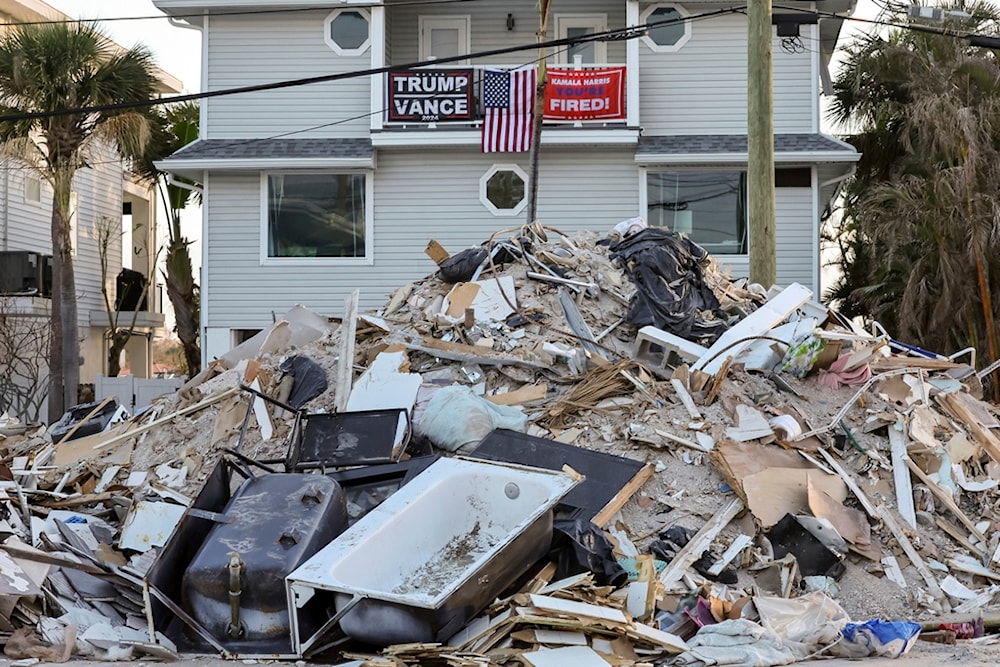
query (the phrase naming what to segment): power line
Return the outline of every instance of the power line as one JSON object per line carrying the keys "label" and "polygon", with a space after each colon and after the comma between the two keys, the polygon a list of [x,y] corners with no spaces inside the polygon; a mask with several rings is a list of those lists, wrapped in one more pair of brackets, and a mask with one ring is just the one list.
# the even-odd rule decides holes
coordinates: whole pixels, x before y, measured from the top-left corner
{"label": "power line", "polygon": [[542,48],[570,46],[587,42],[629,40],[644,36],[649,29],[738,12],[746,9],[744,5],[702,13],[698,15],[653,22],[640,25],[597,32],[586,35],[538,42],[416,62],[320,76],[187,94],[155,99],[64,109],[0,115],[0,121],[13,122],[77,114],[145,108],[168,104],[253,92],[259,92],[348,79],[462,61]]}

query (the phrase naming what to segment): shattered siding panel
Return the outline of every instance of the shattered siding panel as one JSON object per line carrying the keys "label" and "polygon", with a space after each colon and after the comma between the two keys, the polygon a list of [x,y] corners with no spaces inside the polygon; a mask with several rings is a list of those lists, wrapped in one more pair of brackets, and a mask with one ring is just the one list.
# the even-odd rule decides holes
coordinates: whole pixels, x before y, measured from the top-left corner
{"label": "shattered siding panel", "polygon": [[[639,46],[640,74],[640,118],[645,133],[649,135],[747,133],[747,26],[745,16],[737,15],[717,17],[692,23],[692,38],[678,51],[670,53],[655,53],[641,39]],[[776,36],[773,40],[774,130],[778,133],[817,132],[814,112],[818,104],[813,86],[816,75],[813,71],[814,54],[807,52],[795,54],[783,52]],[[807,37],[816,26],[802,26],[803,40],[813,44]]]}

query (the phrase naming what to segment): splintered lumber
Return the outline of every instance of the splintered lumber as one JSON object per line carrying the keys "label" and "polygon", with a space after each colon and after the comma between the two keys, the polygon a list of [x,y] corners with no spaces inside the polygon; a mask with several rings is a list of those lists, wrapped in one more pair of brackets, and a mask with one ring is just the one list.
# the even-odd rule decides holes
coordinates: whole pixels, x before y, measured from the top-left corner
{"label": "splintered lumber", "polygon": [[960,529],[949,522],[944,518],[936,515],[935,520],[936,525],[957,542],[961,546],[972,553],[978,555],[982,558],[986,557],[985,551],[972,544]]}
{"label": "splintered lumber", "polygon": [[898,425],[889,427],[888,431],[891,448],[891,453],[897,509],[902,517],[912,528],[916,529],[916,518],[910,478],[905,466],[911,463],[906,452],[906,443],[904,435]]}
{"label": "splintered lumber", "polygon": [[827,464],[837,472],[851,491],[856,496],[867,513],[874,518],[879,518],[879,513],[872,502],[856,483],[851,475],[824,449],[820,449],[819,452],[827,462]]}
{"label": "splintered lumber", "polygon": [[986,545],[989,539],[977,528],[975,523],[961,510],[944,489],[937,484],[920,468],[911,459],[907,458],[905,462],[910,471],[915,475],[928,487],[932,494],[940,500],[947,508],[972,534],[977,539]]}
{"label": "splintered lumber", "polygon": [[638,471],[628,483],[620,489],[604,508],[593,517],[592,523],[602,529],[611,519],[642,486],[653,474],[655,467],[653,464],[647,464]]}
{"label": "splintered lumber", "polygon": [[337,412],[346,411],[351,391],[353,379],[354,353],[356,333],[359,290],[356,289],[345,301],[345,313],[341,325],[339,355],[336,372],[335,403]]}
{"label": "splintered lumber", "polygon": [[440,266],[442,262],[443,262],[451,256],[446,249],[437,241],[432,239],[428,243],[427,247],[425,249],[425,254],[427,254],[430,259]]}
{"label": "splintered lumber", "polygon": [[939,394],[936,398],[952,416],[967,426],[976,440],[990,456],[995,461],[1000,462],[1000,440],[986,427],[978,420],[971,409],[958,396],[951,394]]}
{"label": "splintered lumber", "polygon": [[735,497],[730,503],[718,511],[677,554],[660,575],[659,580],[666,590],[681,579],[688,568],[703,555],[717,536],[728,524],[738,514],[744,509],[743,501]]}
{"label": "splintered lumber", "polygon": [[426,353],[432,356],[449,360],[487,365],[508,365],[539,369],[548,368],[545,365],[514,357],[492,354],[483,348],[440,340],[429,336],[424,337],[418,341],[408,336],[403,335],[400,342],[409,349]]}
{"label": "splintered lumber", "polygon": [[136,436],[170,422],[175,418],[199,411],[240,392],[240,387],[230,387],[195,404],[188,406],[170,414],[164,416],[144,425],[117,435],[94,446],[96,451]]}
{"label": "splintered lumber", "polygon": [[946,605],[947,601],[944,593],[928,567],[900,526],[891,515],[883,504],[877,507],[877,515],[893,535],[924,581],[932,595]]}
{"label": "splintered lumber", "polygon": [[694,403],[694,401],[682,382],[675,378],[670,380],[671,384],[689,415],[693,419],[699,421],[703,419],[702,415]]}

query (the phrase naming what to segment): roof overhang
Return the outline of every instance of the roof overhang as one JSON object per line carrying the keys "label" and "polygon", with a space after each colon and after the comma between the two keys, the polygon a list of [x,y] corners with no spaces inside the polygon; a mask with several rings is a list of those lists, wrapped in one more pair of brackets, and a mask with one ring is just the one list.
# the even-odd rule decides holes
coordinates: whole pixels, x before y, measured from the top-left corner
{"label": "roof overhang", "polygon": [[202,181],[201,173],[215,171],[250,172],[286,170],[369,170],[375,167],[374,156],[366,158],[325,158],[269,159],[250,158],[238,159],[166,159],[153,163],[159,169],[191,180]]}

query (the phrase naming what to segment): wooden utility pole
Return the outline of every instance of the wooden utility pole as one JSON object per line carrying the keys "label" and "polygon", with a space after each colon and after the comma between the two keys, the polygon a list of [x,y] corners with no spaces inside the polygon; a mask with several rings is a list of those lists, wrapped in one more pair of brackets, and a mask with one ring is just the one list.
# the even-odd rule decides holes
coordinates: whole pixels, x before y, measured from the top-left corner
{"label": "wooden utility pole", "polygon": [[772,13],[771,0],[748,0],[748,116],[747,120],[748,136],[749,251],[749,279],[769,289],[776,281],[774,146],[772,65],[773,61],[771,31]]}
{"label": "wooden utility pole", "polygon": [[[545,48],[539,48],[538,70],[533,117],[532,138],[529,154],[529,178],[526,209],[527,213],[526,224],[531,225],[536,221],[537,211],[537,200],[539,156],[544,110],[544,95],[547,77],[546,62],[546,52]],[[546,40],[550,0],[539,0],[539,8],[540,20],[537,41],[542,42]]]}

